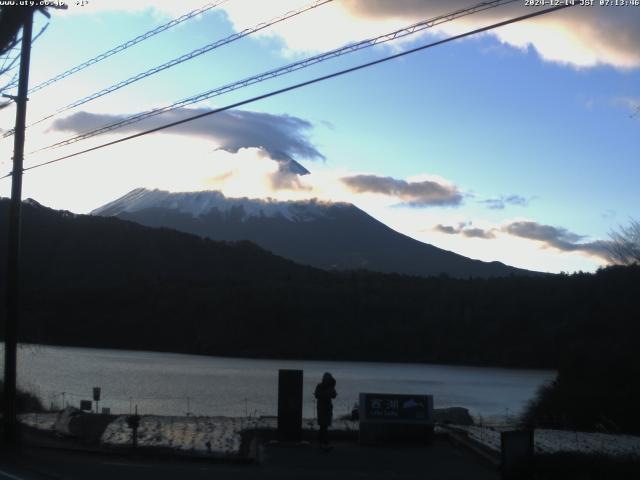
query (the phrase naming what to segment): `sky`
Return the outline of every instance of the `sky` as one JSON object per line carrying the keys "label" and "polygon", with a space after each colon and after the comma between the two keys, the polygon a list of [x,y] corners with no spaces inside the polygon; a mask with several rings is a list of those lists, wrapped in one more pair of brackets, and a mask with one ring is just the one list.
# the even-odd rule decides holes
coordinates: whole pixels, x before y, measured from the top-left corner
{"label": "sky", "polygon": [[[547,272],[594,271],[605,264],[609,232],[640,216],[638,141],[640,110],[640,6],[576,6],[445,44],[214,115],[25,172],[23,194],[53,208],[86,213],[139,187],[181,191],[218,190],[231,197],[342,201],[354,204],[394,229],[419,240],[473,258]],[[27,128],[25,168],[157,126],[234,103],[533,11],[523,0],[459,18],[407,36],[223,94],[59,148],[37,150],[73,136],[349,44],[377,36],[477,4],[467,0],[333,0],[68,110]],[[27,124],[33,123],[91,94],[207,45],[309,4],[309,0],[225,0],[206,12],[29,95]],[[204,1],[88,0],[70,2],[67,10],[52,10],[50,20],[38,13],[33,33],[46,29],[33,44],[29,85],[33,86],[187,12],[202,7]],[[13,137],[0,139],[0,174],[10,173]],[[13,104],[0,110],[0,130],[11,130],[16,115]],[[9,196],[10,180],[0,180],[0,196]],[[11,72],[0,77],[0,86],[11,80]]]}

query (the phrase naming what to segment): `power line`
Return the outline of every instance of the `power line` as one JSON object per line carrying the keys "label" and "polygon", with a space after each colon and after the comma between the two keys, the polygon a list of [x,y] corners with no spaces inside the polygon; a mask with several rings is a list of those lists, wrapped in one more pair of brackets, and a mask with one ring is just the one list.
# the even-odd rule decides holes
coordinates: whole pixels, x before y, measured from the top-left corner
{"label": "power line", "polygon": [[[430,48],[463,38],[481,33],[497,28],[574,6],[575,4],[568,3],[523,15],[440,40],[372,61],[296,84],[216,109],[157,127],[80,151],[25,168],[23,171],[31,170],[104,148],[153,133],[242,106],[317,83],[399,58]],[[11,173],[1,178],[5,178],[12,175]]]}
{"label": "power line", "polygon": [[[187,61],[227,44],[231,43],[254,33],[328,3],[334,0],[316,0],[307,5],[296,10],[290,11],[280,16],[224,38],[199,48],[188,53],[126,79],[119,82],[81,99],[77,100],[38,120],[28,126],[33,126],[64,112],[106,95],[138,81]],[[13,133],[9,131],[2,136],[8,136]]]}
{"label": "power line", "polygon": [[438,16],[383,35],[378,36],[320,54],[271,70],[180,100],[169,105],[133,115],[113,123],[83,133],[31,152],[34,153],[45,150],[64,146],[141,121],[148,118],[162,114],[249,86],[263,81],[281,76],[313,65],[331,59],[380,44],[401,38],[465,16],[512,3],[518,0],[497,0],[490,2],[484,2],[475,6]]}
{"label": "power line", "polygon": [[18,73],[16,72],[11,78],[4,86],[0,87],[0,92],[3,92],[12,88],[17,85],[18,81]]}
{"label": "power line", "polygon": [[[20,60],[20,54],[15,55],[15,57],[7,64],[10,58],[10,51],[9,51],[3,63],[2,67],[0,67],[0,75],[6,74],[17,67],[16,63],[19,58]],[[18,74],[16,71],[11,80],[6,84],[0,88],[0,92],[10,89],[18,85]],[[31,41],[31,45],[45,32],[49,25],[48,21],[41,29],[33,38]]]}
{"label": "power line", "polygon": [[119,45],[88,60],[49,79],[33,87],[29,91],[30,94],[40,90],[56,82],[82,70],[111,56],[116,54],[175,26],[216,7],[229,0],[220,0],[205,5],[170,21]]}
{"label": "power line", "polygon": [[[19,58],[20,56],[19,54],[14,56],[15,57],[11,58],[11,54],[12,50],[9,50],[6,54],[1,67],[0,68],[0,74],[4,74],[9,71],[13,69],[15,64]],[[9,62],[8,66],[7,62]]]}

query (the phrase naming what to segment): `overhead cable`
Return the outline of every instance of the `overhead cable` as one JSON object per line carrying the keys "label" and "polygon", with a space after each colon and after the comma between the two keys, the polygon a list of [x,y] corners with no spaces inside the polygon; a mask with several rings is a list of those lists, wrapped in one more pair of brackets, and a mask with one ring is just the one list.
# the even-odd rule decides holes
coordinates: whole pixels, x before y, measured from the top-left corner
{"label": "overhead cable", "polygon": [[[9,50],[1,68],[0,69],[0,75],[4,75],[15,69],[17,67],[16,62],[20,59],[21,55],[17,53],[11,60],[9,56],[10,52]],[[0,88],[0,93],[13,88],[18,85],[18,72],[15,72],[10,81]],[[32,44],[45,32],[49,25],[48,21],[41,29],[33,38],[31,42]]]}
{"label": "overhead cable", "polygon": [[29,90],[30,94],[40,90],[54,83],[80,71],[103,60],[171,28],[218,6],[229,0],[220,0],[205,5],[197,9],[191,11],[183,15],[125,42],[90,59],[59,74],[41,83],[36,85]]}
{"label": "overhead cable", "polygon": [[[140,137],[209,116],[213,115],[258,101],[337,77],[412,54],[430,48],[518,22],[571,7],[578,4],[567,3],[563,5],[548,8],[513,18],[440,40],[417,47],[392,55],[316,78],[273,91],[248,99],[206,112],[140,132],[77,152],[63,156],[25,168],[24,171],[31,170],[55,163],[87,153],[128,141]],[[13,173],[9,173],[0,179],[9,177]]]}
{"label": "overhead cable", "polygon": [[34,151],[29,153],[35,153],[40,151],[64,146],[138,122],[148,118],[162,114],[243,88],[305,68],[324,61],[407,36],[462,17],[507,4],[512,3],[518,0],[497,0],[490,2],[483,2],[475,6],[432,18],[389,33],[348,45],[271,70],[197,94],[175,102],[169,105],[132,115],[126,118],[80,134]]}
{"label": "overhead cable", "polygon": [[[266,28],[294,17],[325,4],[329,3],[334,0],[317,0],[296,10],[290,11],[280,16],[224,38],[199,48],[165,63],[135,75],[69,104],[46,116],[32,123],[27,126],[32,126],[38,124],[59,114],[87,103],[145,78],[180,64],[227,44],[231,43]],[[5,137],[12,135],[14,131],[10,131],[3,135]]]}

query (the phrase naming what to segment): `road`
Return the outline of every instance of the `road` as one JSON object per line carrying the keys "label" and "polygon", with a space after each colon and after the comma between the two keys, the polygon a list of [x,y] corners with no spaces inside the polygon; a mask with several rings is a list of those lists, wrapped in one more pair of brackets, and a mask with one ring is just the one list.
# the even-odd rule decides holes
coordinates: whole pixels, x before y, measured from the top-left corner
{"label": "road", "polygon": [[13,458],[0,458],[0,480],[85,480],[124,480],[128,479],[145,480],[229,479],[240,480],[265,479],[320,479],[324,480],[357,479],[421,479],[428,478],[434,480],[499,480],[498,472],[484,464],[468,451],[453,447],[445,439],[438,439],[431,446],[383,447],[363,447],[353,442],[337,442],[331,451],[327,453],[314,446],[288,446],[266,445],[261,447],[259,464],[238,464],[180,460],[164,457],[157,458],[96,454],[44,449],[27,448]]}

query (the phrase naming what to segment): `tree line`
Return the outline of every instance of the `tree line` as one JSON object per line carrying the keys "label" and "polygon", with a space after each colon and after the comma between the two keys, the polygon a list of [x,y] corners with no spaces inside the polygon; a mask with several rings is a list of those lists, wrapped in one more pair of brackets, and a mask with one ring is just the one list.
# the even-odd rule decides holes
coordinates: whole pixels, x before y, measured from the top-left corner
{"label": "tree line", "polygon": [[[166,229],[153,229],[117,219],[75,215],[25,203],[23,229],[23,313],[19,338],[24,342],[95,347],[156,350],[199,354],[256,357],[426,362],[513,367],[556,368],[560,371],[556,387],[563,388],[565,404],[574,400],[575,391],[594,398],[593,387],[603,395],[616,395],[623,410],[623,399],[640,399],[634,380],[640,361],[637,345],[640,332],[637,294],[640,281],[640,266],[609,267],[595,273],[455,279],[444,276],[424,278],[362,271],[330,272],[295,264],[247,242],[230,243],[218,242]],[[536,418],[559,416],[540,407]],[[8,201],[0,201],[0,218],[6,218]],[[6,251],[6,235],[0,236],[0,251]],[[618,425],[621,417],[609,414],[605,418]],[[5,258],[0,258],[0,268],[4,269]]]}

